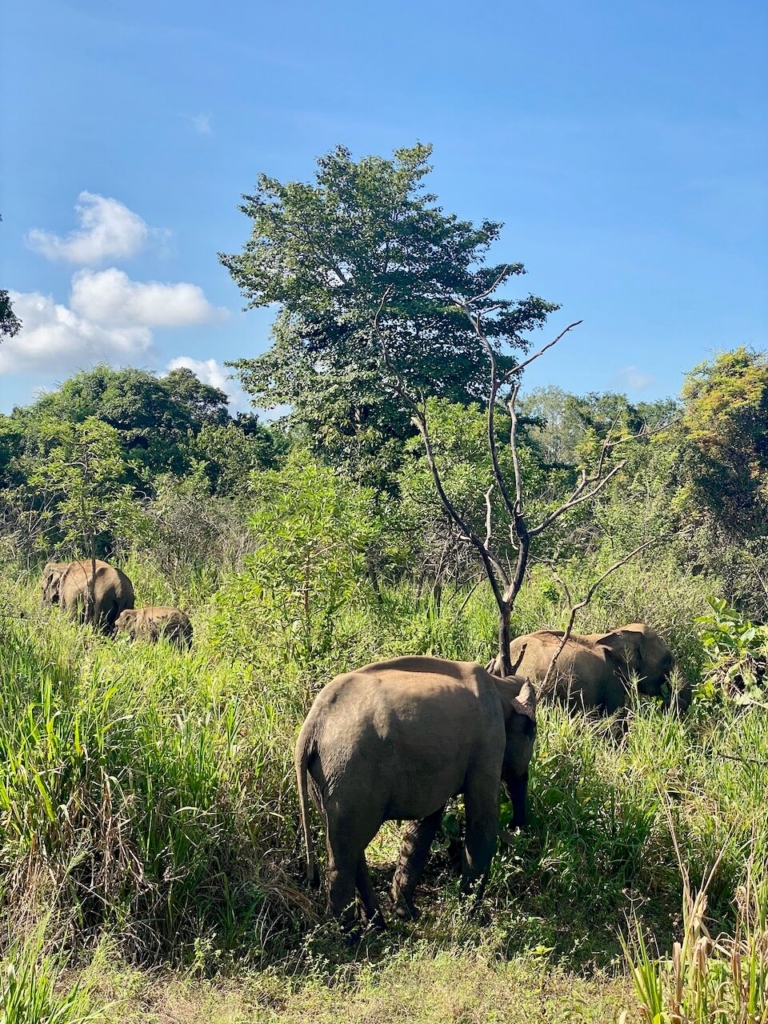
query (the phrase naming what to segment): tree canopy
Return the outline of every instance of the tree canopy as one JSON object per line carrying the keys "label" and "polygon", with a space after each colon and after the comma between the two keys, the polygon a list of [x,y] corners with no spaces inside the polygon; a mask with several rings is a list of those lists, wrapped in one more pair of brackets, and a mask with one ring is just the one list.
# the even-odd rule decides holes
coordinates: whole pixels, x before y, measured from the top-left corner
{"label": "tree canopy", "polygon": [[683,422],[688,447],[685,473],[693,506],[721,524],[725,532],[748,537],[765,536],[765,524],[768,513],[768,490],[765,485],[768,468],[768,357],[764,354],[741,347],[698,365],[687,375],[682,394],[685,410]]}
{"label": "tree canopy", "polygon": [[[485,219],[478,226],[443,211],[434,194],[423,190],[432,148],[418,145],[395,151],[393,158],[365,157],[356,162],[343,146],[320,158],[314,183],[286,182],[260,175],[254,195],[245,196],[241,209],[253,222],[251,237],[240,254],[219,254],[251,307],[277,304],[279,311],[271,348],[260,357],[235,362],[244,386],[259,406],[291,405],[290,417],[328,457],[364,480],[377,452],[379,465],[393,458],[395,443],[411,433],[412,427],[393,386],[392,366],[413,393],[466,404],[488,396],[488,360],[460,303],[473,300],[504,371],[515,364],[515,352],[527,348],[526,333],[542,325],[556,306],[533,295],[518,300],[489,293],[525,272],[522,263],[486,264],[489,249],[499,238],[501,224]],[[392,367],[384,366],[381,341],[385,342]]]}

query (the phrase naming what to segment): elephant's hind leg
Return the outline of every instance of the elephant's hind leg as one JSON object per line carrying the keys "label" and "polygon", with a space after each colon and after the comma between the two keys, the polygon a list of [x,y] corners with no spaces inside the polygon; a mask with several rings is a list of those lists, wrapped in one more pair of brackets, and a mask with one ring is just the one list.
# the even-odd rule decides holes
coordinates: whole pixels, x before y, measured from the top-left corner
{"label": "elephant's hind leg", "polygon": [[488,777],[482,777],[472,780],[472,784],[465,790],[466,829],[462,865],[461,891],[465,894],[474,893],[476,903],[482,898],[486,877],[496,846],[499,823],[499,792],[500,778],[491,773]]}
{"label": "elephant's hind leg", "polygon": [[369,908],[375,913],[377,906],[364,858],[364,850],[377,831],[377,827],[373,822],[361,821],[356,816],[342,813],[335,807],[326,808],[327,840],[327,872],[329,909],[345,929],[350,929],[355,923],[355,889],[359,885],[363,903],[367,913]]}
{"label": "elephant's hind leg", "polygon": [[409,823],[405,830],[398,862],[392,885],[392,895],[396,914],[403,919],[415,919],[419,914],[413,902],[413,895],[427,861],[430,848],[440,824],[444,808],[423,819]]}
{"label": "elephant's hind leg", "polygon": [[363,908],[363,914],[365,923],[380,930],[384,930],[386,925],[380,910],[376,896],[373,889],[364,853],[359,860],[355,878],[356,885]]}

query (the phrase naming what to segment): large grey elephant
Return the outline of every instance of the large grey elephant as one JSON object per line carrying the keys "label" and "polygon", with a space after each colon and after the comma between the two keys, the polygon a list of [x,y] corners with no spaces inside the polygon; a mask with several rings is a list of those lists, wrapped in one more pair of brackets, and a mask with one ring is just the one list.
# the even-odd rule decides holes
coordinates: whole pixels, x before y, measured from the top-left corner
{"label": "large grey elephant", "polygon": [[[635,678],[640,694],[663,696],[663,686],[669,682],[674,663],[673,654],[661,636],[645,623],[632,623],[603,634],[571,635],[561,653],[547,687],[548,694],[571,706],[598,710],[610,715],[627,704],[629,689]],[[545,630],[517,637],[511,644],[512,667],[517,674],[540,686],[563,636],[563,630]],[[686,682],[680,690],[667,700],[681,710],[685,710],[691,702],[691,684]]]}
{"label": "large grey elephant", "polygon": [[502,783],[514,807],[513,825],[524,825],[528,770],[536,732],[534,692],[523,680],[494,678],[481,665],[426,657],[405,657],[367,666],[337,677],[319,693],[299,733],[295,757],[309,879],[316,877],[308,820],[308,790],[325,819],[327,835],[327,872],[328,900],[331,911],[348,923],[357,888],[362,902],[364,920],[382,926],[383,922],[368,873],[364,851],[386,819],[409,820],[391,890],[398,916],[415,917],[413,894],[427,860],[447,800],[463,792],[467,822],[462,861],[462,890],[481,886],[495,849],[499,825],[499,790]]}
{"label": "large grey elephant", "polygon": [[81,622],[90,621],[106,632],[111,632],[117,618],[123,610],[134,606],[134,591],[130,580],[122,571],[100,560],[96,560],[96,570],[93,582],[93,607],[89,608],[89,585],[93,569],[91,560],[66,563],[48,563],[43,571],[42,586],[43,601],[61,608]]}
{"label": "large grey elephant", "polygon": [[140,608],[132,608],[122,611],[115,622],[116,632],[123,632],[135,639],[156,642],[162,637],[179,646],[189,648],[191,645],[193,632],[191,623],[186,613],[177,608],[168,606],[148,606]]}

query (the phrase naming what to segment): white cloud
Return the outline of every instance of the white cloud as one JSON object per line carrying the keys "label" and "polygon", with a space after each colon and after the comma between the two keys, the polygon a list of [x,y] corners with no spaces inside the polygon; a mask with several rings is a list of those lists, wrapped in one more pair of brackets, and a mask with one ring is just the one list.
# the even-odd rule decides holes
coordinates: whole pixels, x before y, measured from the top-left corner
{"label": "white cloud", "polygon": [[[14,310],[23,322],[22,330],[14,338],[6,339],[0,347],[0,375],[29,372],[47,375],[71,372],[101,361],[127,365],[141,361],[153,352],[153,327],[179,327],[202,323],[226,315],[226,310],[215,310],[207,300],[201,288],[188,283],[166,284],[133,281],[122,271],[112,268],[101,272],[82,270],[73,275],[69,305],[57,303],[51,295],[10,292]],[[228,386],[224,390],[239,402],[242,395],[239,389]],[[214,374],[215,360],[199,366],[210,366],[207,373]]]}
{"label": "white cloud", "polygon": [[76,207],[80,226],[63,238],[54,233],[37,228],[31,230],[26,239],[28,247],[52,260],[62,260],[78,264],[93,265],[106,259],[130,257],[139,251],[156,231],[150,228],[142,218],[118,200],[83,190],[79,195]]}
{"label": "white cloud", "polygon": [[212,134],[212,115],[208,113],[200,113],[193,116],[190,119],[195,130],[198,134],[207,136]]}
{"label": "white cloud", "polygon": [[181,356],[172,359],[168,364],[167,372],[183,367],[192,370],[198,378],[204,383],[220,389],[227,394],[231,411],[245,411],[250,409],[250,404],[247,396],[237,384],[231,379],[224,369],[215,359],[199,360],[186,356]]}
{"label": "white cloud", "polygon": [[64,373],[105,360],[125,364],[136,360],[149,351],[152,345],[152,333],[147,327],[138,325],[120,325],[104,326],[82,317],[66,306],[56,303],[52,297],[36,293],[11,293],[14,310],[22,319],[23,328],[15,337],[4,341],[0,348],[0,375],[25,372]]}
{"label": "white cloud", "polygon": [[83,316],[102,324],[131,324],[170,327],[203,323],[227,314],[224,310],[215,310],[206,299],[203,291],[199,286],[184,282],[173,284],[134,282],[121,270],[112,268],[99,272],[80,270],[72,278],[71,308]]}
{"label": "white cloud", "polygon": [[619,386],[624,387],[632,391],[643,391],[648,389],[657,383],[657,379],[652,375],[641,371],[633,364],[618,370],[615,376]]}

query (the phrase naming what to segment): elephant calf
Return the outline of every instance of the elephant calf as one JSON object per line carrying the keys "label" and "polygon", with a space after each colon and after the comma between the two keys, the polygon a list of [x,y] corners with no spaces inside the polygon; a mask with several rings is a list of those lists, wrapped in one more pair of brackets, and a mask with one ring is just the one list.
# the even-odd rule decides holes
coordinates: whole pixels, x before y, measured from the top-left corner
{"label": "elephant calf", "polygon": [[43,570],[42,585],[42,602],[59,607],[82,622],[91,622],[107,633],[111,632],[116,619],[123,610],[134,606],[134,591],[130,580],[122,571],[100,560],[96,560],[95,569],[90,559],[66,563],[48,563]]}
{"label": "elephant calf", "polygon": [[309,880],[316,876],[308,819],[308,792],[324,816],[327,833],[327,876],[329,909],[348,923],[357,888],[362,902],[364,921],[383,924],[366,865],[365,850],[385,820],[404,819],[411,823],[406,830],[392,888],[396,913],[402,917],[416,916],[412,899],[448,799],[463,792],[467,822],[462,861],[462,890],[484,879],[495,849],[499,824],[499,789],[502,782],[514,809],[513,825],[524,825],[528,769],[536,734],[534,690],[522,680],[493,678],[481,665],[422,657],[406,657],[367,666],[335,678],[319,693],[301,729],[296,746],[295,759]]}
{"label": "elephant calf", "polygon": [[[663,684],[668,683],[674,664],[672,652],[656,631],[644,623],[632,623],[604,634],[571,635],[559,656],[547,690],[557,699],[572,706],[599,710],[609,715],[627,704],[629,688],[636,678],[639,693],[661,697]],[[517,637],[511,644],[511,658],[514,671],[535,684],[543,681],[563,635],[563,631],[547,630]],[[680,711],[686,709],[691,702],[691,685],[687,683],[673,698]]]}
{"label": "elephant calf", "polygon": [[150,606],[124,610],[115,622],[116,631],[124,632],[133,638],[155,642],[163,637],[178,646],[189,648],[192,642],[192,625],[187,615],[178,608],[163,606]]}

